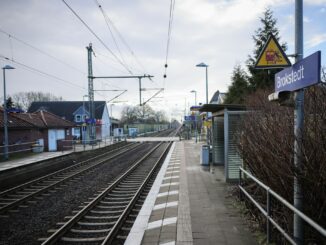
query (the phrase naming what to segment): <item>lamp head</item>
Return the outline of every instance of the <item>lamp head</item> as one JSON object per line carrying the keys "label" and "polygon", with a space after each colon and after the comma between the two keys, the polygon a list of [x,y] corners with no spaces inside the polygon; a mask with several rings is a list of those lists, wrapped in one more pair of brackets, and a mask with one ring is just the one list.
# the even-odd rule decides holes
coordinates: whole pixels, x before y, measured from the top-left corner
{"label": "lamp head", "polygon": [[15,69],[15,68],[9,65],[5,65],[2,69],[5,69],[3,70],[8,69]]}
{"label": "lamp head", "polygon": [[208,65],[202,62],[198,64],[197,63],[196,67],[208,67]]}
{"label": "lamp head", "polygon": [[196,93],[196,91],[194,90],[189,91],[192,93]]}

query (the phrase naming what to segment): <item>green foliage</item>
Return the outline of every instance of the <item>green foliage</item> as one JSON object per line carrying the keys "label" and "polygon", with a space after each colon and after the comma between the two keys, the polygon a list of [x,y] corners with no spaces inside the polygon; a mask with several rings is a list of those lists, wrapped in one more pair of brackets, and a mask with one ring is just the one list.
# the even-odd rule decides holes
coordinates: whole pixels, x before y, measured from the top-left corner
{"label": "green foliage", "polygon": [[[254,43],[255,45],[252,57],[250,54],[246,64],[250,75],[249,78],[249,83],[250,91],[255,91],[258,89],[265,89],[274,86],[274,75],[282,69],[261,70],[254,68],[256,62],[258,57],[261,52],[263,47],[268,39],[269,33],[272,33],[278,42],[280,41],[279,32],[278,28],[276,27],[277,21],[273,16],[273,11],[270,9],[265,9],[267,10],[263,13],[263,17],[259,19],[263,27],[259,27],[255,32],[255,34],[253,37]],[[281,47],[285,52],[287,48],[285,42]]]}
{"label": "green foliage", "polygon": [[241,65],[236,65],[234,68],[233,73],[231,78],[232,82],[228,89],[224,103],[227,104],[243,104],[244,102],[245,96],[247,95],[248,91],[248,81],[247,83],[248,78],[246,72],[242,69]]}
{"label": "green foliage", "polygon": [[[252,37],[254,41],[254,47],[253,54],[248,57],[246,64],[249,74],[246,73],[244,69],[242,69],[240,65],[235,65],[231,79],[233,83],[229,86],[225,101],[224,103],[229,104],[243,104],[247,96],[260,89],[264,89],[264,90],[273,88],[274,84],[274,75],[282,69],[271,69],[269,70],[255,69],[255,65],[259,56],[262,51],[263,47],[267,41],[269,35],[271,32],[279,43],[280,38],[279,35],[279,31],[276,26],[277,20],[273,16],[272,10],[267,8],[260,19],[262,26],[257,29]],[[284,51],[286,50],[286,45],[284,42],[281,46]]]}

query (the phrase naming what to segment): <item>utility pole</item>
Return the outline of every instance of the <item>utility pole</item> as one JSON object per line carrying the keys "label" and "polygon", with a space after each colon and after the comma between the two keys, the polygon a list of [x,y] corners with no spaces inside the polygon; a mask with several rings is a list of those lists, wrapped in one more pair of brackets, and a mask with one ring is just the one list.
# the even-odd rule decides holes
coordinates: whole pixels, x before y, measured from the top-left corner
{"label": "utility pole", "polygon": [[[294,133],[295,137],[294,142],[294,162],[295,170],[300,171],[302,168],[302,136],[304,120],[304,91],[305,90],[301,89],[295,92],[294,128]],[[295,63],[303,59],[303,0],[296,0],[295,3]],[[296,214],[294,214],[294,222],[293,233],[296,244],[300,245],[304,244],[304,223],[302,219]],[[294,174],[294,207],[303,212],[303,195],[302,191],[301,180],[296,177],[296,174]]]}
{"label": "utility pole", "polygon": [[95,115],[94,96],[93,79],[92,60],[92,55],[93,51],[91,42],[87,48],[86,46],[88,53],[88,92],[89,104],[90,116],[90,120],[89,137],[92,143],[95,139]]}

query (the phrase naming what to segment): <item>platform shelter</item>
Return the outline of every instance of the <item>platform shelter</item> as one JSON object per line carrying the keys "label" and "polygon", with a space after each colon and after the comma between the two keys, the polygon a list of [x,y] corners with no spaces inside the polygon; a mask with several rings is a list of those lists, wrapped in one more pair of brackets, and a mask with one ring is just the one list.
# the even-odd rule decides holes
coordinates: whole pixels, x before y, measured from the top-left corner
{"label": "platform shelter", "polygon": [[243,162],[241,157],[239,154],[237,149],[239,141],[239,130],[238,130],[241,120],[243,116],[246,112],[245,106],[241,105],[215,104],[204,104],[200,110],[202,112],[211,112],[212,114],[212,163],[215,165],[220,165],[224,166],[225,181],[230,182],[238,180],[239,174],[239,166],[242,166]]}

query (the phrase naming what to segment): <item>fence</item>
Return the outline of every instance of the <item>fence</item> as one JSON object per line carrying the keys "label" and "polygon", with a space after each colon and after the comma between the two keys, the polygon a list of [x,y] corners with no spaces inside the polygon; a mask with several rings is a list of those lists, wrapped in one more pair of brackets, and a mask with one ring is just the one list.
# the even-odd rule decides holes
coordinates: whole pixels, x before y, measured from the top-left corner
{"label": "fence", "polygon": [[[33,141],[35,142],[30,142],[20,143],[16,144],[8,145],[8,155],[15,153],[31,151],[38,148],[39,146],[37,141]],[[5,154],[4,151],[5,146],[0,146],[0,155],[4,155]]]}
{"label": "fence", "polygon": [[[248,198],[260,211],[266,218],[266,222],[267,226],[266,228],[267,238],[267,243],[271,243],[271,224],[292,244],[297,244],[289,234],[279,225],[276,222],[271,216],[271,195],[296,214],[317,231],[326,238],[326,230],[304,214],[288,202],[283,198],[268,187],[244,169],[240,167],[239,170],[239,180],[240,198],[241,201],[242,197],[243,192]],[[256,183],[265,190],[267,195],[266,206],[266,211],[262,206],[243,188],[242,183],[242,172],[246,176],[248,176]]]}
{"label": "fence", "polygon": [[63,143],[61,151],[69,150],[73,149],[74,152],[79,151],[94,150],[92,149],[104,147],[108,145],[113,144],[115,140],[120,140],[118,141],[126,140],[126,136],[122,137],[119,137],[119,139],[114,137],[109,137],[101,139],[91,140],[82,140],[84,141],[76,140],[62,140]]}

